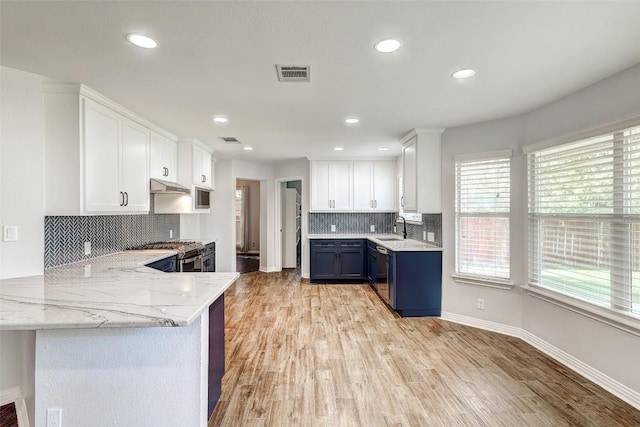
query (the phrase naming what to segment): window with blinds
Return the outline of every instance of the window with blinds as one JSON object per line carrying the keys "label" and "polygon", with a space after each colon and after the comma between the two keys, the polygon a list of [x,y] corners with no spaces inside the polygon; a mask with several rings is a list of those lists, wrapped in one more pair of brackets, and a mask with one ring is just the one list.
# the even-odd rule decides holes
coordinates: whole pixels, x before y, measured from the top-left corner
{"label": "window with blinds", "polygon": [[456,274],[487,279],[509,280],[510,276],[510,154],[506,156],[472,160],[455,160],[456,192],[455,215],[456,230],[455,250]]}
{"label": "window with blinds", "polygon": [[529,219],[529,283],[568,295],[595,305],[634,315],[640,314],[640,126],[638,126],[555,147],[528,153]]}

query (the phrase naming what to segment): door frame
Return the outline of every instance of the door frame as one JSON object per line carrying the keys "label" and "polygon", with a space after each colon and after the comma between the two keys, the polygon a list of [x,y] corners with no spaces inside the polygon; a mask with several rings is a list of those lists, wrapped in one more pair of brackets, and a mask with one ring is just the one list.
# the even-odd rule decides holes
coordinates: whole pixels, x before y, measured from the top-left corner
{"label": "door frame", "polygon": [[301,186],[302,190],[301,195],[302,210],[301,225],[301,276],[307,266],[307,262],[304,255],[307,244],[306,242],[307,230],[306,232],[307,224],[305,213],[309,209],[304,207],[305,176],[291,176],[293,177],[277,178],[275,180],[275,230],[278,237],[275,240],[274,251],[275,249],[275,271],[282,271],[282,241],[283,237],[282,230],[282,196],[281,187],[283,183],[290,181],[301,181]]}

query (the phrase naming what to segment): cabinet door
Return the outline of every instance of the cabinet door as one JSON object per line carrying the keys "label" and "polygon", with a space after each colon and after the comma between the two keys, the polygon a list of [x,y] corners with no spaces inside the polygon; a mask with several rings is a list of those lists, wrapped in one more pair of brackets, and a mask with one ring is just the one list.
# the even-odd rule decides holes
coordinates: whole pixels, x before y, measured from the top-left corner
{"label": "cabinet door", "polygon": [[122,203],[121,191],[119,185],[119,160],[120,156],[119,149],[119,144],[121,132],[121,116],[115,112],[101,105],[87,99],[83,99],[83,135],[82,135],[84,154],[84,209],[87,213],[120,211]]}
{"label": "cabinet door", "polygon": [[150,177],[164,180],[168,180],[165,161],[166,138],[154,132],[151,132],[150,139],[150,155],[149,168]]}
{"label": "cabinet door", "polygon": [[208,187],[212,187],[212,178],[211,157],[210,153],[206,152],[207,151],[202,151],[201,158],[201,166],[202,174],[205,180],[204,185]]}
{"label": "cabinet door", "polygon": [[311,173],[311,211],[327,211],[331,209],[332,203],[330,196],[329,186],[330,164],[329,162],[321,161],[314,161],[310,163]]}
{"label": "cabinet door", "polygon": [[352,195],[352,162],[346,161],[330,162],[330,172],[329,176],[330,182],[330,197],[333,201],[333,210],[348,211],[353,210]]}
{"label": "cabinet door", "polygon": [[367,211],[374,210],[374,205],[373,184],[372,179],[374,175],[374,162],[368,161],[353,161],[353,209],[357,211]]}
{"label": "cabinet door", "polygon": [[401,203],[404,211],[417,211],[417,137],[414,137],[403,145],[402,152],[403,177],[402,182],[402,196]]}
{"label": "cabinet door", "polygon": [[149,130],[142,126],[128,119],[123,119],[122,125],[121,160],[121,191],[125,192],[125,203],[124,210],[141,212],[149,210],[149,185],[148,164]]}
{"label": "cabinet door", "polygon": [[375,210],[380,211],[389,211],[394,212],[396,207],[395,190],[395,179],[396,175],[395,170],[395,161],[376,161],[374,164],[373,174],[374,204]]}
{"label": "cabinet door", "polygon": [[206,187],[211,187],[211,155],[201,148],[194,145],[192,148],[192,156],[193,184]]}
{"label": "cabinet door", "polygon": [[365,276],[365,259],[364,242],[361,240],[345,240],[339,242],[338,253],[338,278],[343,279],[363,279]]}
{"label": "cabinet door", "polygon": [[163,161],[164,165],[167,169],[167,174],[165,177],[166,180],[172,182],[177,182],[177,144],[171,140],[165,139],[163,155]]}
{"label": "cabinet door", "polygon": [[332,280],[337,278],[337,242],[332,240],[310,240],[310,280]]}

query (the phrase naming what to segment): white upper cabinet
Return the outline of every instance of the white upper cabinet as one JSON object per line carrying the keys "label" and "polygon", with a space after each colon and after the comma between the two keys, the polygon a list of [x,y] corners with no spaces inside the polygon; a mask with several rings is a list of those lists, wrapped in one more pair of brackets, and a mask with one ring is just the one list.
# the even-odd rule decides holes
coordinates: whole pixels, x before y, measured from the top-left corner
{"label": "white upper cabinet", "polygon": [[212,175],[212,171],[211,160],[212,162],[211,154],[195,144],[192,147],[192,168],[193,184],[204,187],[213,188]]}
{"label": "white upper cabinet", "polygon": [[126,211],[141,212],[149,210],[149,197],[150,199],[148,164],[149,150],[149,141],[150,131],[146,128],[130,120],[124,118],[122,128],[121,151],[121,169],[120,186],[125,195],[125,202],[123,207]]}
{"label": "white upper cabinet", "polygon": [[128,212],[126,213],[149,212],[148,156],[150,130],[124,117],[110,109],[87,98],[83,98],[84,162],[85,181],[84,190],[84,209],[86,213]]}
{"label": "white upper cabinet", "polygon": [[149,187],[149,168],[150,136],[152,131],[159,134],[169,134],[156,126],[83,85],[71,84],[45,83],[43,87],[45,112],[45,135],[46,215],[82,215],[148,213],[150,196]]}
{"label": "white upper cabinet", "polygon": [[352,162],[348,161],[312,161],[310,166],[311,172],[311,210],[316,211],[352,211]]}
{"label": "white upper cabinet", "polygon": [[404,211],[408,212],[431,213],[441,213],[441,135],[444,129],[416,129],[403,138],[402,159],[401,206]]}
{"label": "white upper cabinet", "polygon": [[395,193],[395,161],[383,160],[385,161],[353,161],[353,193],[354,197],[353,208],[354,211],[371,211],[392,212],[396,210]]}
{"label": "white upper cabinet", "polygon": [[122,120],[119,114],[99,104],[88,99],[83,99],[84,159],[84,187],[85,209],[87,213],[112,212],[120,211],[123,206],[125,197],[120,185],[120,142],[122,130]]}
{"label": "white upper cabinet", "polygon": [[151,132],[150,143],[150,177],[172,182],[176,182],[178,178],[177,173],[177,143],[156,132]]}
{"label": "white upper cabinet", "polygon": [[402,186],[401,205],[404,211],[417,211],[417,151],[417,136],[414,136],[402,146]]}

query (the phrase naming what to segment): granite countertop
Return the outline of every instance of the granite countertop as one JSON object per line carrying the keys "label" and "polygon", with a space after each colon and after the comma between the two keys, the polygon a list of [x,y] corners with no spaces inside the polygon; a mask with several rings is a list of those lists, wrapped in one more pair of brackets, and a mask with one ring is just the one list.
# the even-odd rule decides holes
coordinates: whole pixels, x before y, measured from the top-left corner
{"label": "granite countertop", "polygon": [[310,239],[366,239],[378,245],[386,248],[391,251],[402,252],[419,251],[417,252],[434,251],[442,251],[441,247],[433,245],[429,243],[411,239],[404,239],[400,236],[392,234],[343,234],[331,233],[329,234],[310,234],[306,237]]}
{"label": "granite countertop", "polygon": [[231,272],[209,273],[166,273],[144,266],[150,263],[175,254],[172,250],[132,250],[49,269],[42,275],[0,280],[0,330],[23,330],[77,328],[170,327],[189,325],[195,320],[237,280],[240,274]]}

